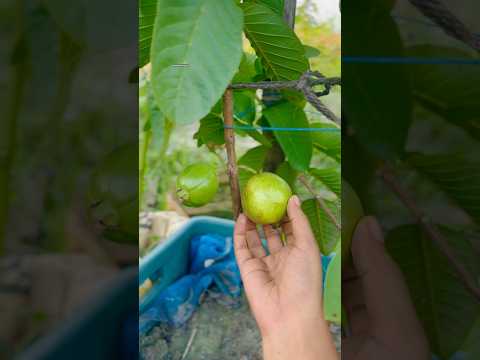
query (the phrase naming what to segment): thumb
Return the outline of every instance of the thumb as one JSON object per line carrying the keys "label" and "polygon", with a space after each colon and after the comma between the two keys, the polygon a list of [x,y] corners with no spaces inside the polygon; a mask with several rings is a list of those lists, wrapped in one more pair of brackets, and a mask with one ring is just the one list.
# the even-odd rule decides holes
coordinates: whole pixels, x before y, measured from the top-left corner
{"label": "thumb", "polygon": [[297,195],[293,195],[288,202],[287,211],[290,221],[284,228],[285,232],[287,236],[287,242],[290,244],[294,244],[302,248],[310,248],[313,246],[317,246],[314,235],[311,229],[310,224],[306,216],[301,208],[301,203],[299,198]]}
{"label": "thumb", "polygon": [[371,321],[372,330],[375,336],[384,339],[387,343],[393,339],[404,339],[406,335],[411,339],[422,342],[425,338],[420,324],[417,318],[415,310],[410,298],[409,292],[400,270],[385,250],[383,234],[379,224],[373,216],[367,216],[360,221],[355,231],[352,243],[352,254],[355,267],[360,275],[363,288],[365,304]]}

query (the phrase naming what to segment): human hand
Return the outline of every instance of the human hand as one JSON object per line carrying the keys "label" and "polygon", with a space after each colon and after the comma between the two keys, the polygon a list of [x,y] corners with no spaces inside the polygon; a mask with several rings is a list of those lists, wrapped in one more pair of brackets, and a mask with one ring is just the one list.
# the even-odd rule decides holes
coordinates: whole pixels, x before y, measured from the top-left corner
{"label": "human hand", "polygon": [[352,242],[352,249],[353,265],[342,270],[343,283],[342,288],[342,300],[347,313],[351,336],[342,340],[342,357],[349,360],[392,359],[403,359],[422,360],[431,358],[426,338],[410,298],[409,292],[399,268],[385,251],[383,235],[380,226],[374,217],[369,216],[363,218],[356,227]]}
{"label": "human hand", "polygon": [[322,295],[322,273],[320,253],[309,223],[300,206],[300,201],[297,196],[291,196],[287,209],[289,221],[283,224],[283,231],[286,236],[286,245],[282,243],[279,233],[270,225],[263,226],[270,254],[268,255],[263,247],[255,224],[241,214],[237,220],[234,233],[235,253],[251,310],[259,327],[262,337],[264,356],[265,360],[280,359],[325,360],[338,358],[326,321],[323,316]]}

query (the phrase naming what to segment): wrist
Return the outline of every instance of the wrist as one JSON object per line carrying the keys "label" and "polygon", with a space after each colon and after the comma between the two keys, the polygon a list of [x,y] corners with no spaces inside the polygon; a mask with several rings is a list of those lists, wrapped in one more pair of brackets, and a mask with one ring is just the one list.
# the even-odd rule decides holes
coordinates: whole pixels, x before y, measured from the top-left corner
{"label": "wrist", "polygon": [[262,343],[264,358],[266,360],[298,359],[311,360],[323,359],[328,360],[338,358],[328,325],[321,314],[317,316],[305,318],[298,317],[278,324],[275,329],[271,330],[267,333],[262,335]]}

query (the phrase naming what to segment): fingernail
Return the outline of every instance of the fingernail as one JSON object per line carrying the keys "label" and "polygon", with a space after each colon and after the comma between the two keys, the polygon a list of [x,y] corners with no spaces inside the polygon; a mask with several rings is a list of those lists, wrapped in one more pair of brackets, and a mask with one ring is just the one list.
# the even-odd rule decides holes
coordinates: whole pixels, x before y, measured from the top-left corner
{"label": "fingernail", "polygon": [[291,199],[296,206],[299,207],[300,207],[301,202],[300,201],[299,197],[297,195],[293,195],[291,198]]}
{"label": "fingernail", "polygon": [[380,243],[384,244],[384,238],[382,230],[378,222],[375,217],[371,216],[368,216],[367,225],[370,236]]}

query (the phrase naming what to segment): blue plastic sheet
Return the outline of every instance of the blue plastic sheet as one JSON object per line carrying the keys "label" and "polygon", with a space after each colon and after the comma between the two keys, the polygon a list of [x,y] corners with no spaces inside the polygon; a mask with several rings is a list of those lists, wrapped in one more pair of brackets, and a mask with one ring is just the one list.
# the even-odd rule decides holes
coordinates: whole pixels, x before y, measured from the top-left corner
{"label": "blue plastic sheet", "polygon": [[237,297],[241,294],[241,280],[239,271],[235,260],[233,248],[233,241],[231,237],[224,237],[214,234],[206,234],[192,238],[190,248],[189,273],[184,276],[165,289],[140,316],[139,323],[139,330],[141,334],[148,332],[151,328],[159,323],[165,323],[172,326],[181,326],[191,317],[198,306],[202,295],[208,290],[214,293]]}
{"label": "blue plastic sheet", "polygon": [[[239,270],[236,263],[233,247],[233,238],[225,237],[214,234],[206,234],[193,237],[190,244],[189,265],[189,272],[164,290],[140,316],[139,321],[139,328],[140,334],[144,334],[157,324],[162,323],[177,327],[187,322],[199,305],[201,297],[207,290],[214,294],[226,295],[235,298],[241,294],[242,285]],[[323,274],[325,274],[328,266],[334,254],[323,256],[322,261]]]}

